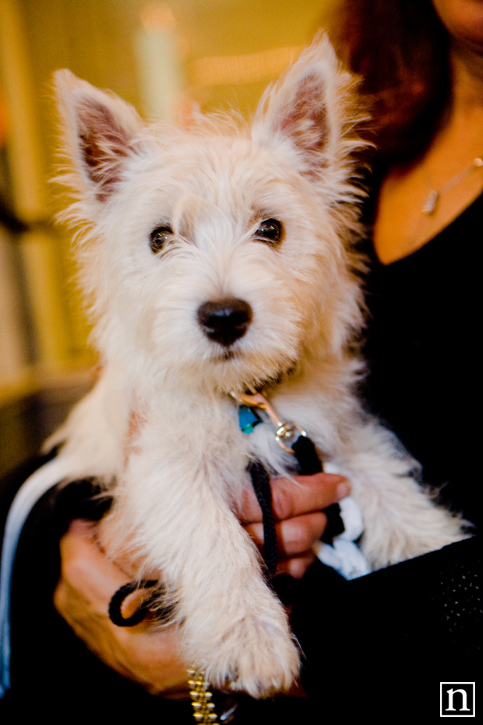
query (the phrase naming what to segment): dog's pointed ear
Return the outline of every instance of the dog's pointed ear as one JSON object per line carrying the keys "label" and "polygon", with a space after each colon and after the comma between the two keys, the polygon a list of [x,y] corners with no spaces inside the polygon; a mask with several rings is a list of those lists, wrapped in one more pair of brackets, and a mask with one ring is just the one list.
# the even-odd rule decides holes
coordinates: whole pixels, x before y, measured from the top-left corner
{"label": "dog's pointed ear", "polygon": [[144,124],[134,108],[116,96],[104,92],[79,79],[67,70],[56,71],[54,78],[54,88],[63,126],[64,144],[63,151],[72,163],[75,177],[72,181],[74,186],[81,186],[85,192],[90,192],[99,202],[105,202],[115,190],[117,185],[122,179],[127,161],[142,152],[142,139]]}
{"label": "dog's pointed ear", "polygon": [[355,150],[364,145],[352,130],[364,118],[357,107],[355,91],[357,83],[352,75],[342,70],[327,36],[319,34],[294,64],[275,86],[268,88],[261,100],[252,124],[252,138],[258,143],[270,147],[275,144],[290,145],[295,152],[299,170],[317,180],[333,183],[347,178],[347,159]]}

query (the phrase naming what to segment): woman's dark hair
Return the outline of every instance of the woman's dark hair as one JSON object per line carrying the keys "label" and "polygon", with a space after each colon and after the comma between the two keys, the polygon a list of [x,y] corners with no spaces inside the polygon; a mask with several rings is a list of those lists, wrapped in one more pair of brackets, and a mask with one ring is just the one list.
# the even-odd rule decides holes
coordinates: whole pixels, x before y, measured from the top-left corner
{"label": "woman's dark hair", "polygon": [[438,17],[430,0],[339,0],[330,22],[330,35],[339,55],[348,67],[362,77],[361,91],[368,100],[373,120],[372,131],[378,152],[383,159],[390,162],[414,159],[425,150],[433,136],[448,101],[450,85],[449,45],[448,34]]}

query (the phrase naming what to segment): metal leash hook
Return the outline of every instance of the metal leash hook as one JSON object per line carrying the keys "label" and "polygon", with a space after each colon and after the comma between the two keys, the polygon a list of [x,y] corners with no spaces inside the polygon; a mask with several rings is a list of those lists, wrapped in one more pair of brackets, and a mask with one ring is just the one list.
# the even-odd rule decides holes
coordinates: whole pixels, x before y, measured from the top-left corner
{"label": "metal leash hook", "polygon": [[238,403],[246,406],[256,408],[264,411],[275,428],[275,439],[280,446],[288,453],[295,455],[294,451],[290,445],[285,445],[292,443],[295,439],[297,434],[306,437],[307,435],[306,431],[293,422],[283,422],[278,414],[262,394],[253,392],[248,394],[242,393],[240,394],[232,392],[231,395]]}

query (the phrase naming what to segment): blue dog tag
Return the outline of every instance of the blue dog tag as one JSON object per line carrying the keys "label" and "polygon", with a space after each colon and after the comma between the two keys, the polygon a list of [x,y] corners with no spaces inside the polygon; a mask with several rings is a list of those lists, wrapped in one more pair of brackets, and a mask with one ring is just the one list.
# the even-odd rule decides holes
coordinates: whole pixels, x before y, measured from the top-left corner
{"label": "blue dog tag", "polygon": [[253,408],[244,405],[240,405],[238,410],[239,416],[239,424],[240,428],[244,433],[248,434],[252,432],[256,425],[262,422],[261,418],[258,415]]}

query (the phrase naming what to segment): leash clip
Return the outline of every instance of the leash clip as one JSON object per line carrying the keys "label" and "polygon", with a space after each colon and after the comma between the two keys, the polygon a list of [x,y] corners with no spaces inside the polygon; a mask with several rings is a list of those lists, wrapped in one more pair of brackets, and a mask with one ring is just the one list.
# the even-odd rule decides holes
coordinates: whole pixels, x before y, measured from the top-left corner
{"label": "leash clip", "polygon": [[239,403],[246,406],[260,409],[264,411],[275,428],[275,440],[283,450],[295,456],[295,452],[285,443],[291,443],[295,441],[297,434],[306,437],[307,435],[305,431],[293,422],[283,422],[275,410],[261,393],[242,393],[240,394],[232,392],[231,395]]}

